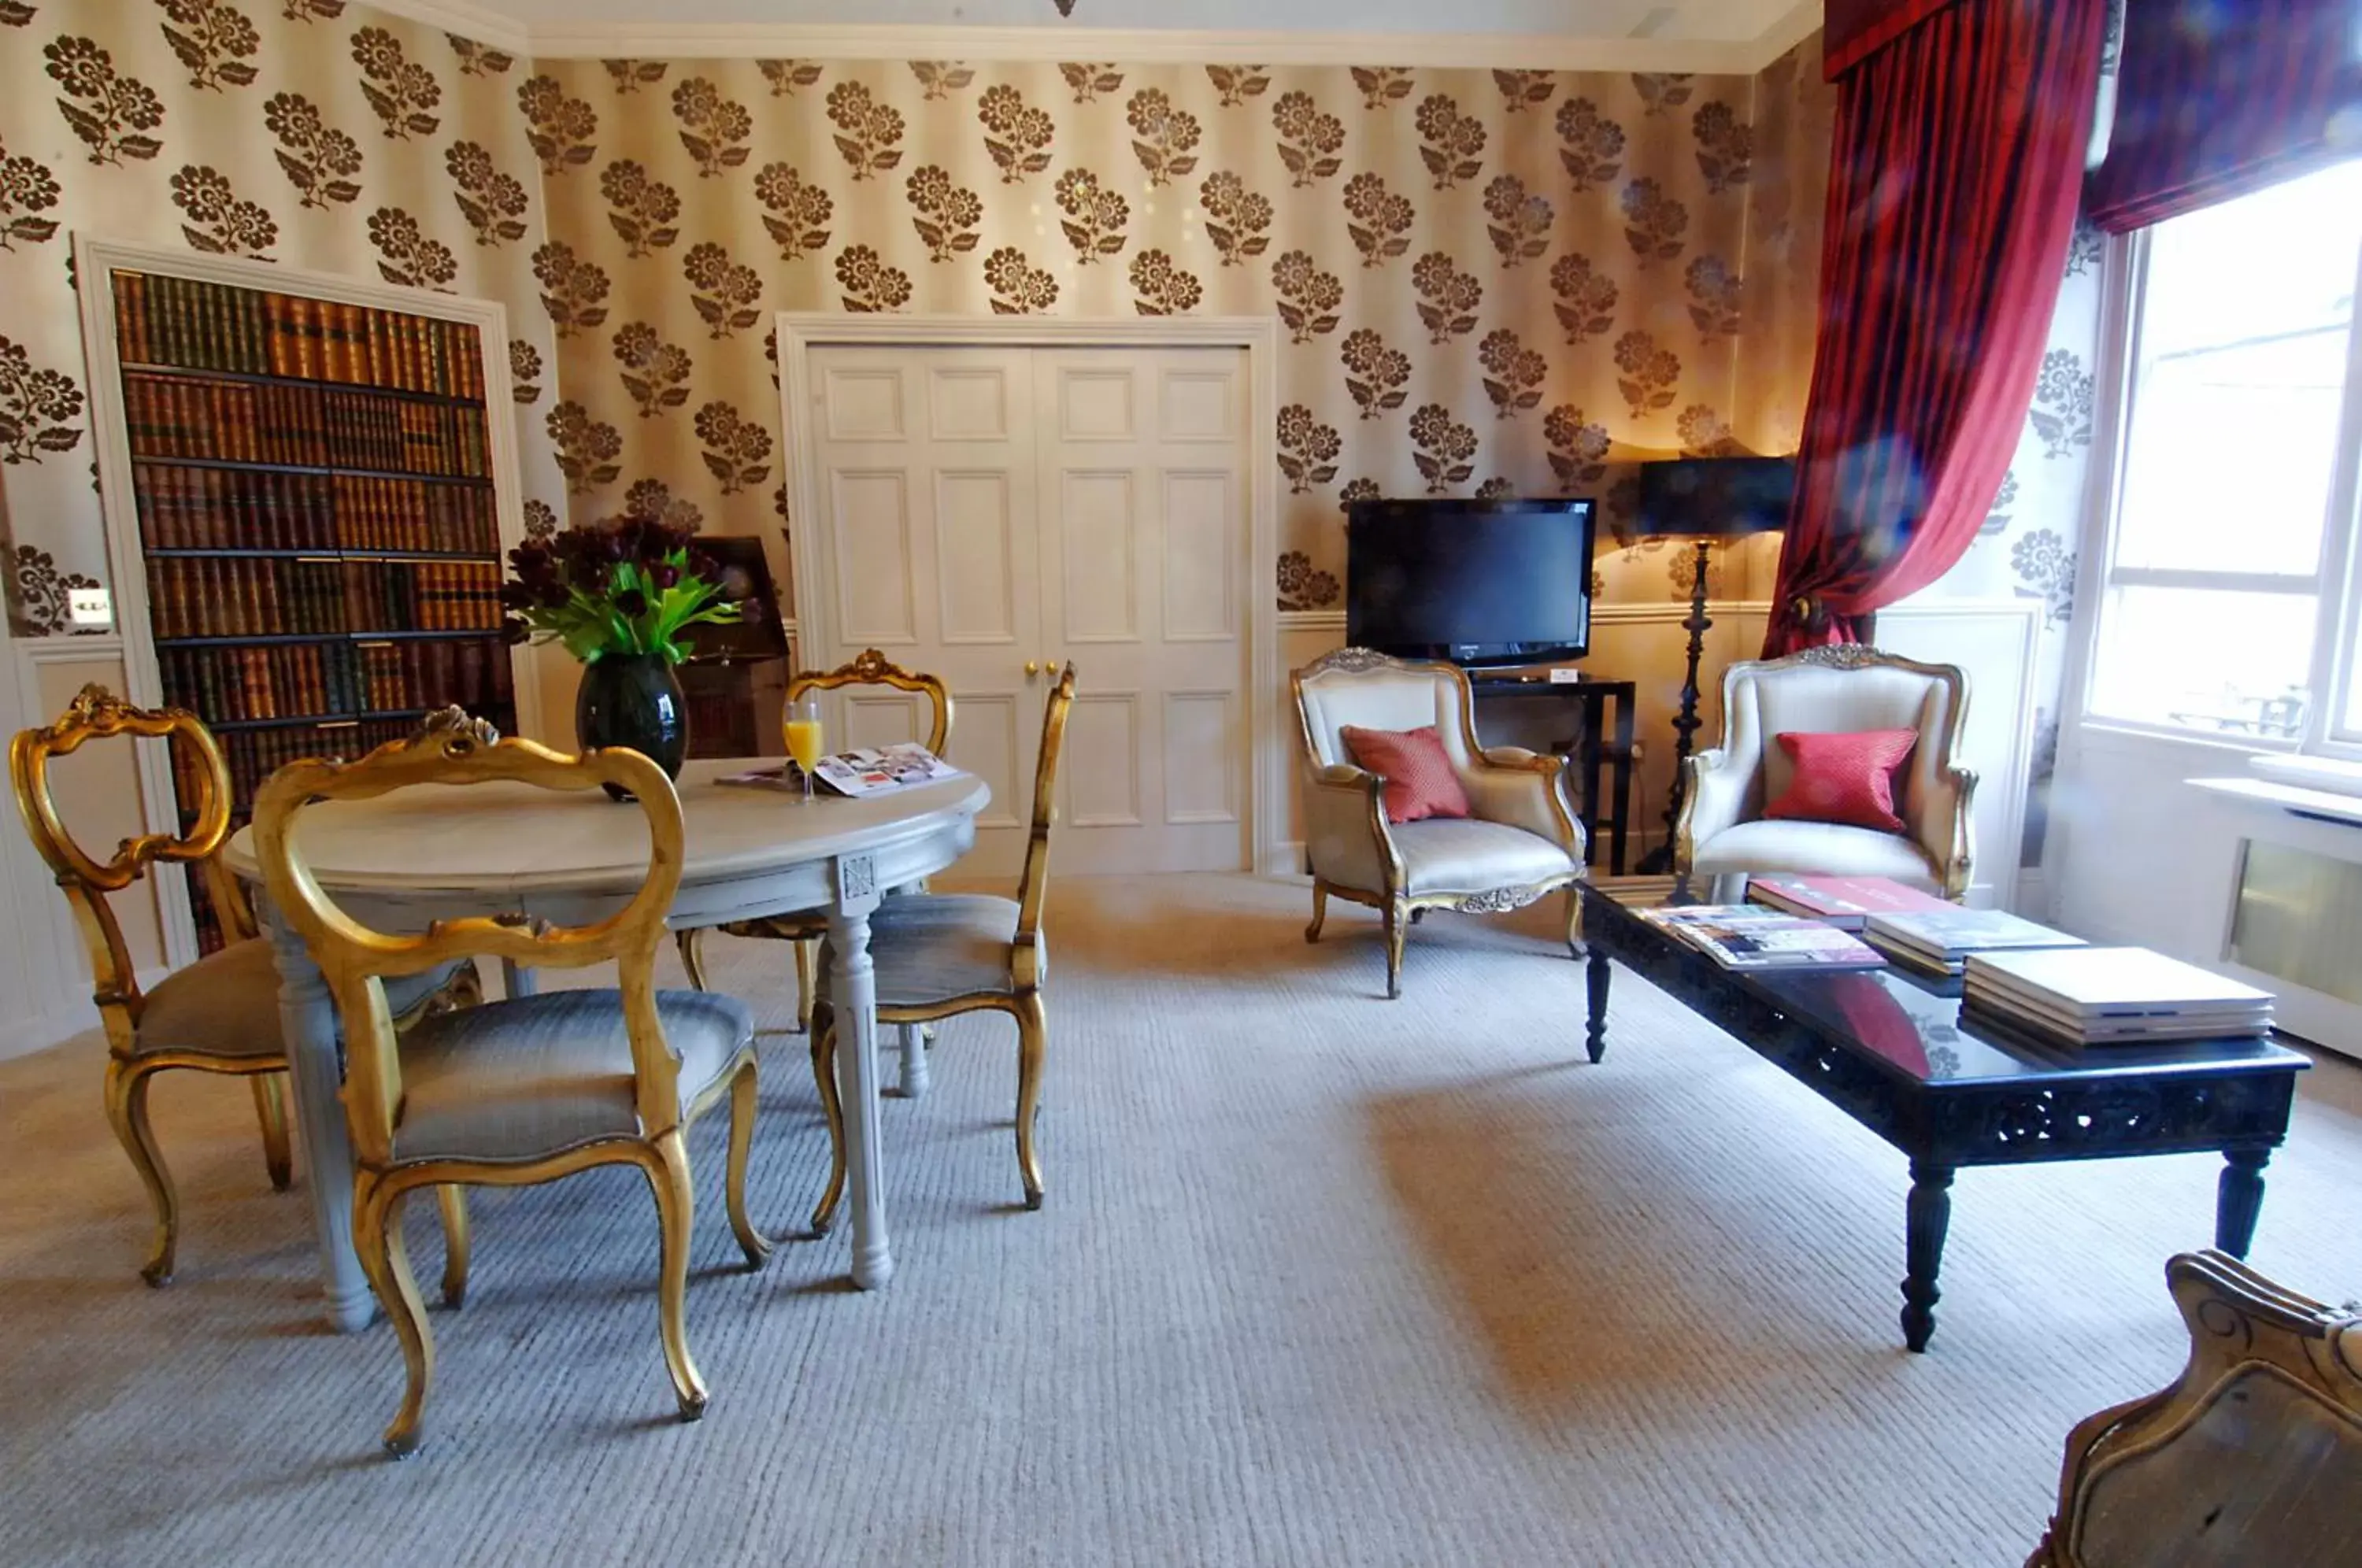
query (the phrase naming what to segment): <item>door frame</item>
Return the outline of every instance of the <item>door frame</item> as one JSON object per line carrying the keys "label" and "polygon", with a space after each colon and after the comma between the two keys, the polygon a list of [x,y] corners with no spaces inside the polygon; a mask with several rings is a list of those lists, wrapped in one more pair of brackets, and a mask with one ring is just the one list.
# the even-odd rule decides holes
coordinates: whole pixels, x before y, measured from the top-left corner
{"label": "door frame", "polygon": [[1249,540],[1244,560],[1233,563],[1249,613],[1246,628],[1251,752],[1248,757],[1251,867],[1258,875],[1286,870],[1288,857],[1278,837],[1285,830],[1288,753],[1278,699],[1277,606],[1271,576],[1277,555],[1276,423],[1278,324],[1274,316],[1057,317],[781,312],[777,315],[782,425],[786,440],[786,486],[798,648],[835,646],[832,594],[822,591],[818,534],[795,524],[822,512],[816,466],[811,350],[823,347],[1238,348],[1246,352]]}

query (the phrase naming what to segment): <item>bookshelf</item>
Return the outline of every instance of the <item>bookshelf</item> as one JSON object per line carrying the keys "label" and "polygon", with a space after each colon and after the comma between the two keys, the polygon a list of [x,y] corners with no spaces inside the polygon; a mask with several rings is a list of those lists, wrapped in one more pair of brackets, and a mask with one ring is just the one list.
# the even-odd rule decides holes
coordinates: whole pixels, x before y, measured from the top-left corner
{"label": "bookshelf", "polygon": [[[408,733],[424,713],[455,701],[510,734],[539,729],[529,673],[499,637],[504,553],[523,534],[505,352],[507,324],[500,304],[78,236],[76,252],[117,621],[134,700],[192,708],[217,733],[233,778],[233,823],[242,826],[259,782],[298,756],[352,756]],[[169,960],[177,965],[218,944],[219,927],[197,878],[182,877],[160,895]],[[184,757],[142,757],[142,790],[151,829],[178,828],[194,797]]]}

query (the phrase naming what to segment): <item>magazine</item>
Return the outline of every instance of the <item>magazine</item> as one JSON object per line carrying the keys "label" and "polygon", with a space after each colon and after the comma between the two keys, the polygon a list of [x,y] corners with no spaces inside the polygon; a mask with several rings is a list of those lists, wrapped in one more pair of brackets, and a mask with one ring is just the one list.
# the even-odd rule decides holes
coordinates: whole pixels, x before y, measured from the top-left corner
{"label": "magazine", "polygon": [[862,798],[889,793],[956,776],[960,771],[915,743],[902,743],[880,748],[858,748],[822,757],[814,769],[816,782],[843,796]]}
{"label": "magazine", "polygon": [[1873,914],[1941,911],[1953,907],[1928,894],[1887,878],[1771,875],[1748,877],[1747,896],[1750,901],[1797,915],[1817,919],[1846,932],[1860,933]]}
{"label": "magazine", "polygon": [[1643,918],[1695,946],[1724,967],[1739,970],[1847,969],[1882,967],[1885,961],[1881,955],[1854,937],[1825,922],[1788,915],[1756,905],[1668,906],[1639,911]]}
{"label": "magazine", "polygon": [[[822,757],[812,770],[815,782],[831,792],[852,798],[872,797],[958,776],[962,772],[915,743],[902,743],[880,748],[859,748]],[[793,763],[788,762],[726,776],[718,780],[723,784],[802,792],[803,779]]]}

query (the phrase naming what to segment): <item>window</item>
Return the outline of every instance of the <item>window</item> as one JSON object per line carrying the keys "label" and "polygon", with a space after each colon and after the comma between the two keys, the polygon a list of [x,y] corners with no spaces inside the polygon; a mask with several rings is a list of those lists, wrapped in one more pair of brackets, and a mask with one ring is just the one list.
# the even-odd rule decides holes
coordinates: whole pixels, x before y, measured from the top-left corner
{"label": "window", "polygon": [[2362,682],[2353,681],[2355,471],[2362,451],[2362,392],[2354,306],[2362,259],[2362,161],[2347,163],[2154,226],[2135,248],[2129,362],[2114,521],[2099,606],[2087,710],[2092,717],[2199,732],[2271,746],[2362,747]]}

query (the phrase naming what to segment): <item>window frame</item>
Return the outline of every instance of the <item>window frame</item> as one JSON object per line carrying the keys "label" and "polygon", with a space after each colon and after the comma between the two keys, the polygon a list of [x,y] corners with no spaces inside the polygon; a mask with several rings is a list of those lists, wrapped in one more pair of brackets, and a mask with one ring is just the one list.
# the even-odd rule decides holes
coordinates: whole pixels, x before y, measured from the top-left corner
{"label": "window frame", "polygon": [[[2311,573],[2265,573],[2119,565],[2151,240],[2149,230],[2112,237],[2103,253],[2102,343],[2103,442],[2095,443],[2088,500],[2103,518],[2101,547],[2079,574],[2073,685],[2079,725],[2251,752],[2313,755],[2362,764],[2362,723],[2343,727],[2346,706],[2362,680],[2362,557],[2356,539],[2362,527],[2362,253],[2356,257],[2356,307],[2348,322],[2344,392],[2319,555]],[[2096,704],[2108,591],[2122,586],[2314,595],[2316,622],[2308,672],[2309,700],[2301,733],[2291,737],[2241,734],[2109,712]]]}

